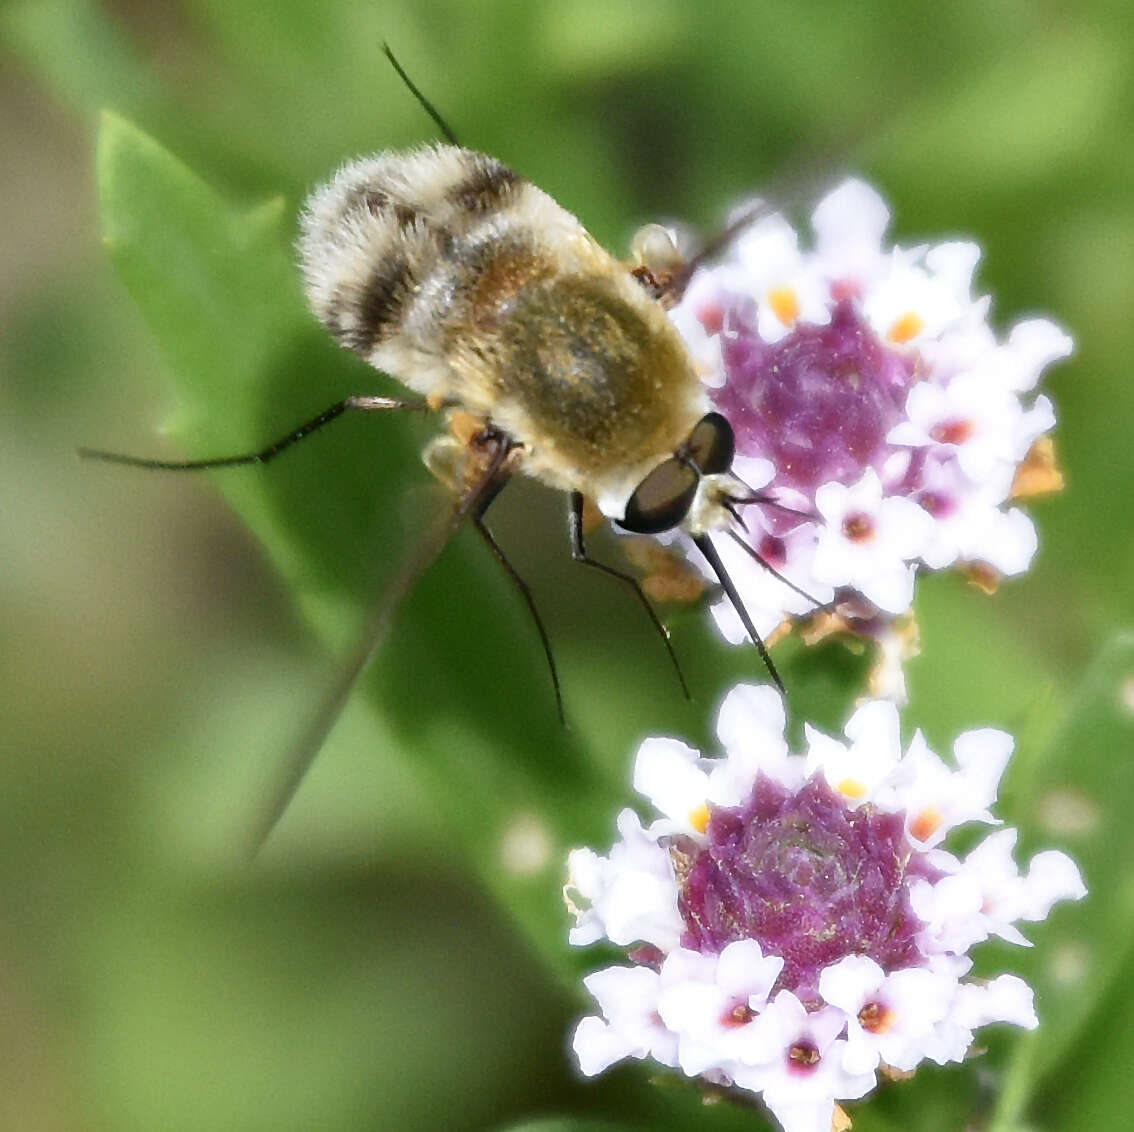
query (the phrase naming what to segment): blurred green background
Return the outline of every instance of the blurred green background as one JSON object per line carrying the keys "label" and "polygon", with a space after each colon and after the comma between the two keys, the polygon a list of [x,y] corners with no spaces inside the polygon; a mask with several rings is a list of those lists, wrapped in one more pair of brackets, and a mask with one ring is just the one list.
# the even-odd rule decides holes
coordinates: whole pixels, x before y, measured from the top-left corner
{"label": "blurred green background", "polygon": [[[1125,1128],[1133,1105],[1134,993],[1122,977],[1133,948],[1134,687],[1132,506],[1134,407],[1134,56],[1128,6],[969,1],[946,5],[656,2],[309,3],[226,0],[99,4],[76,1],[3,7],[0,311],[0,705],[0,1125],[5,1129],[490,1129],[561,1117],[552,1127],[758,1128],[761,1115],[723,1105],[705,1109],[687,1085],[653,1086],[638,1066],[581,1083],[564,1054],[582,1004],[575,978],[603,956],[568,953],[558,890],[569,845],[609,845],[637,739],[664,731],[703,741],[722,690],[760,667],[752,655],[720,646],[696,610],[673,611],[674,637],[697,696],[686,706],[640,611],[615,587],[568,562],[561,501],[533,484],[510,490],[493,513],[496,531],[534,587],[557,648],[571,730],[559,729],[537,641],[515,598],[471,533],[460,534],[402,610],[389,643],[262,855],[249,867],[241,848],[270,803],[290,743],[334,674],[334,657],[432,504],[417,452],[431,431],[423,420],[346,420],[275,465],[205,480],[78,464],[76,444],[173,457],[254,448],[348,393],[394,389],[332,346],[303,314],[288,251],[302,194],[347,156],[431,138],[434,130],[379,54],[386,38],[465,143],[497,155],[552,193],[613,250],[645,219],[682,218],[709,232],[738,197],[795,168],[862,172],[884,190],[902,241],[971,233],[986,249],[980,276],[1000,324],[1046,311],[1073,331],[1078,352],[1045,383],[1057,403],[1068,492],[1033,508],[1042,536],[1035,569],[989,600],[950,576],[922,581],[923,656],[911,666],[908,726],[922,725],[941,750],[964,728],[997,723],[1019,736],[1003,808],[1028,848],[1059,844],[1081,861],[1093,896],[1033,932],[1035,951],[985,947],[980,970],[1023,969],[1038,988],[1042,1028],[1029,1039],[995,1033],[974,1065],[925,1072],[854,1110],[859,1129]],[[836,727],[857,690],[863,664],[838,644],[806,655],[780,650],[795,717]]]}

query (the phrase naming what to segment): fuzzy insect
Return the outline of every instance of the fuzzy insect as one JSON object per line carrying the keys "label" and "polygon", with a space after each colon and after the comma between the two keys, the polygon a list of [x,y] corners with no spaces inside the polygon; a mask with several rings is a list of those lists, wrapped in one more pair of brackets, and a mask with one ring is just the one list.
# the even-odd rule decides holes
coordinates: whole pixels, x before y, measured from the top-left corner
{"label": "fuzzy insect", "polygon": [[[512,459],[494,473],[492,488],[517,471],[571,494],[573,552],[587,562],[580,521],[585,496],[626,530],[653,534],[676,527],[690,534],[717,566],[707,532],[734,524],[734,509],[753,496],[729,471],[733,453],[732,431],[723,417],[712,412],[685,347],[655,292],[667,255],[655,229],[650,252],[662,265],[640,264],[654,285],[652,291],[610,255],[551,197],[492,157],[451,145],[434,145],[403,153],[385,153],[351,162],[310,198],[304,210],[299,248],[308,299],[315,314],[338,341],[377,368],[396,376],[434,407],[470,416],[482,426],[474,435],[506,447]],[[427,451],[427,462],[441,473],[459,457],[460,441],[445,435]]]}
{"label": "fuzzy insect", "polygon": [[568,493],[572,557],[630,586],[654,622],[688,695],[669,637],[635,578],[588,556],[583,531],[584,501],[591,498],[605,515],[627,531],[650,534],[676,529],[691,537],[719,579],[778,686],[784,687],[708,535],[718,530],[737,538],[738,507],[750,502],[774,502],[754,493],[731,473],[734,435],[726,419],[711,409],[686,348],[666,314],[701,259],[717,249],[749,215],[687,264],[662,228],[649,226],[636,241],[636,264],[615,261],[553,198],[494,158],[462,147],[387,51],[393,65],[451,142],[352,160],[308,199],[302,211],[299,255],[307,297],[313,312],[340,344],[404,383],[416,397],[356,396],[345,398],[259,453],[174,463],[83,449],[87,457],[151,468],[202,469],[265,462],[345,413],[427,408],[446,414],[449,429],[426,449],[426,463],[454,492],[454,506],[395,576],[323,710],[298,745],[290,781],[266,828],[270,829],[383,635],[397,604],[458,526],[470,520],[517,585],[541,635],[562,717],[562,696],[548,637],[531,595],[483,520],[488,508],[512,475],[525,474]]}

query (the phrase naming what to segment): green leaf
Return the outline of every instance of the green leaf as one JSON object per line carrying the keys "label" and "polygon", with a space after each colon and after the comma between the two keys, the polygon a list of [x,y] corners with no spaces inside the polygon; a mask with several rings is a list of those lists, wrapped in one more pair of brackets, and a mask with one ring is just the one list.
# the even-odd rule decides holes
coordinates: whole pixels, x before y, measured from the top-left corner
{"label": "green leaf", "polygon": [[501,1128],[499,1132],[631,1132],[632,1126],[604,1121],[575,1118],[562,1118],[527,1121],[517,1124],[511,1124]]}
{"label": "green leaf", "polygon": [[[1042,1128],[1051,1132],[1078,1132],[1083,1129],[1119,1129],[1128,1127],[1134,1103],[1134,1083],[1127,1054],[1134,1044],[1134,1003],[1129,992],[1118,991],[1102,1003],[1090,1019],[1089,1039],[1083,1040],[1046,1080],[1035,1082],[1037,1096],[1030,1107],[1037,1117],[1027,1129]],[[1127,970],[1134,956],[1128,949],[1123,963]],[[1017,1132],[1010,1126],[997,1126],[995,1132]]]}
{"label": "green leaf", "polygon": [[[1045,751],[1028,762],[1025,775],[1015,773],[1008,801],[1015,812],[1032,816],[1016,858],[1021,861],[1038,849],[1058,846],[1071,854],[1082,870],[1089,894],[1082,903],[1057,907],[1048,921],[1025,930],[1036,946],[1028,951],[1012,950],[1011,967],[1020,971],[1034,987],[1041,1028],[1019,1045],[1008,1075],[999,1117],[1005,1128],[1018,1120],[1041,1081],[1046,1088],[1070,1057],[1096,1057],[1101,1041],[1091,1018],[1123,1002],[1127,1018],[1134,1001],[1125,976],[1134,947],[1134,890],[1130,882],[1130,862],[1134,857],[1134,827],[1129,820],[1134,802],[1134,780],[1128,772],[1129,753],[1134,747],[1134,634],[1127,632],[1113,638],[1090,669],[1067,714]],[[1068,1080],[1066,1087],[1074,1094],[1078,1088]]]}
{"label": "green leaf", "polygon": [[895,165],[928,168],[943,159],[943,138],[953,142],[947,157],[956,177],[964,178],[976,172],[994,185],[1032,185],[1050,170],[1076,163],[1092,145],[1109,138],[1108,107],[1115,105],[1114,89],[1123,83],[1127,64],[1124,48],[1112,37],[1085,24],[1069,35],[1066,28],[1048,30],[1029,44],[1030,51],[1007,55],[982,73],[957,78],[953,90],[929,103],[907,109],[891,123],[890,158]]}
{"label": "green leaf", "polygon": [[[354,1132],[363,1129],[487,1128],[510,1112],[530,1111],[548,1088],[561,1091],[571,1080],[560,1058],[555,997],[541,970],[505,922],[480,897],[437,873],[428,860],[361,863],[350,875],[336,868],[285,875],[264,870],[201,878],[205,883],[130,889],[130,895],[99,903],[83,953],[82,1023],[70,1044],[98,1081],[87,1115],[94,1126],[125,1132],[196,1132],[201,1129]],[[464,963],[477,977],[465,983]]]}

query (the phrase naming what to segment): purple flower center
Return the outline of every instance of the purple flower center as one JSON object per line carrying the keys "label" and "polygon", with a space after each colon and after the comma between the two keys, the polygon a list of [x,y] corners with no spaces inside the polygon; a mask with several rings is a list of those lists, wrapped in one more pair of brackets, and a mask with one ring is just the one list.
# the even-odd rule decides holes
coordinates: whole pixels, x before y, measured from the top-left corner
{"label": "purple flower center", "polygon": [[943,493],[931,491],[925,491],[916,496],[915,501],[931,515],[937,518],[947,517],[956,510],[956,501]]}
{"label": "purple flower center", "polygon": [[869,541],[874,535],[875,525],[872,517],[867,514],[855,512],[846,516],[843,521],[843,532],[848,541],[859,542]]}
{"label": "purple flower center", "polygon": [[802,1041],[792,1045],[787,1052],[787,1062],[790,1073],[803,1076],[810,1076],[822,1058],[818,1049],[813,1043]]}
{"label": "purple flower center", "polygon": [[888,431],[903,418],[907,394],[914,379],[915,359],[885,347],[847,298],[832,307],[830,323],[824,326],[800,324],[776,344],[768,344],[758,335],[752,302],[738,299],[723,313],[722,346],[726,383],[714,396],[717,406],[733,425],[739,454],[770,458],[778,469],[772,485],[793,488],[812,500],[817,487],[832,480],[847,484],[857,482],[868,466],[878,470],[892,450],[885,440]]}
{"label": "purple flower center", "polygon": [[806,1004],[818,1004],[818,977],[824,967],[852,954],[869,956],[889,971],[922,963],[914,938],[923,925],[910,910],[908,879],[925,873],[912,858],[900,814],[881,813],[868,803],[852,811],[819,775],[795,792],[760,774],[748,800],[738,807],[710,807],[706,846],[683,841],[671,848],[680,885],[679,908],[686,927],[681,946],[707,953],[719,953],[729,942],[755,938],[765,953],[783,956],[785,963],[776,987],[791,990]]}

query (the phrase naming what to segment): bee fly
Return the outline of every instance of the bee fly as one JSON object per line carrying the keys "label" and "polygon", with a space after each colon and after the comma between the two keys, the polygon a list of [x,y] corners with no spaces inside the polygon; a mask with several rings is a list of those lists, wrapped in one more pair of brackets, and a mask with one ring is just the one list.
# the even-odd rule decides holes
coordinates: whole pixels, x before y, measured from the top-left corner
{"label": "bee fly", "polygon": [[451,430],[428,445],[425,463],[456,492],[453,510],[390,588],[337,692],[306,739],[295,778],[321,745],[351,687],[372,654],[395,605],[461,522],[471,521],[523,595],[541,636],[562,717],[559,682],[547,635],[530,593],[485,524],[484,514],[510,477],[520,472],[568,493],[571,556],[629,586],[648,612],[686,689],[668,635],[635,578],[589,557],[582,524],[585,498],[624,530],[648,535],[677,529],[690,537],[714,571],[779,688],[783,684],[708,535],[720,529],[735,538],[741,504],[774,501],[754,493],[733,474],[734,437],[726,418],[712,411],[682,340],[665,313],[698,265],[753,217],[744,217],[695,259],[684,264],[664,230],[652,225],[636,238],[637,264],[631,269],[614,259],[550,196],[492,157],[463,148],[385,48],[399,74],[450,141],[403,152],[384,152],[348,163],[305,202],[298,248],[307,297],[313,312],[340,344],[404,383],[416,397],[353,396],[339,402],[262,451],[239,456],[172,463],[84,449],[84,456],[153,468],[202,469],[265,462],[344,413],[428,409],[445,413]]}
{"label": "bee fly", "polygon": [[[634,275],[612,257],[552,198],[494,158],[452,145],[433,145],[406,153],[385,153],[351,162],[308,200],[298,247],[310,306],[335,339],[380,370],[398,376],[431,405],[474,423],[465,440],[443,435],[428,448],[425,461],[444,478],[461,480],[475,498],[469,514],[479,528],[488,505],[510,474],[520,471],[569,494],[572,556],[588,565],[598,565],[586,552],[581,521],[585,497],[625,530],[651,535],[677,527],[689,534],[721,574],[708,532],[734,523],[733,509],[752,495],[730,472],[734,446],[730,425],[709,406],[684,344],[655,296],[665,251],[656,229],[642,243],[653,257]],[[449,470],[467,456],[469,440],[489,455],[473,463],[483,473],[471,483],[467,468],[455,478]],[[366,409],[406,405],[356,397],[348,407]]]}

